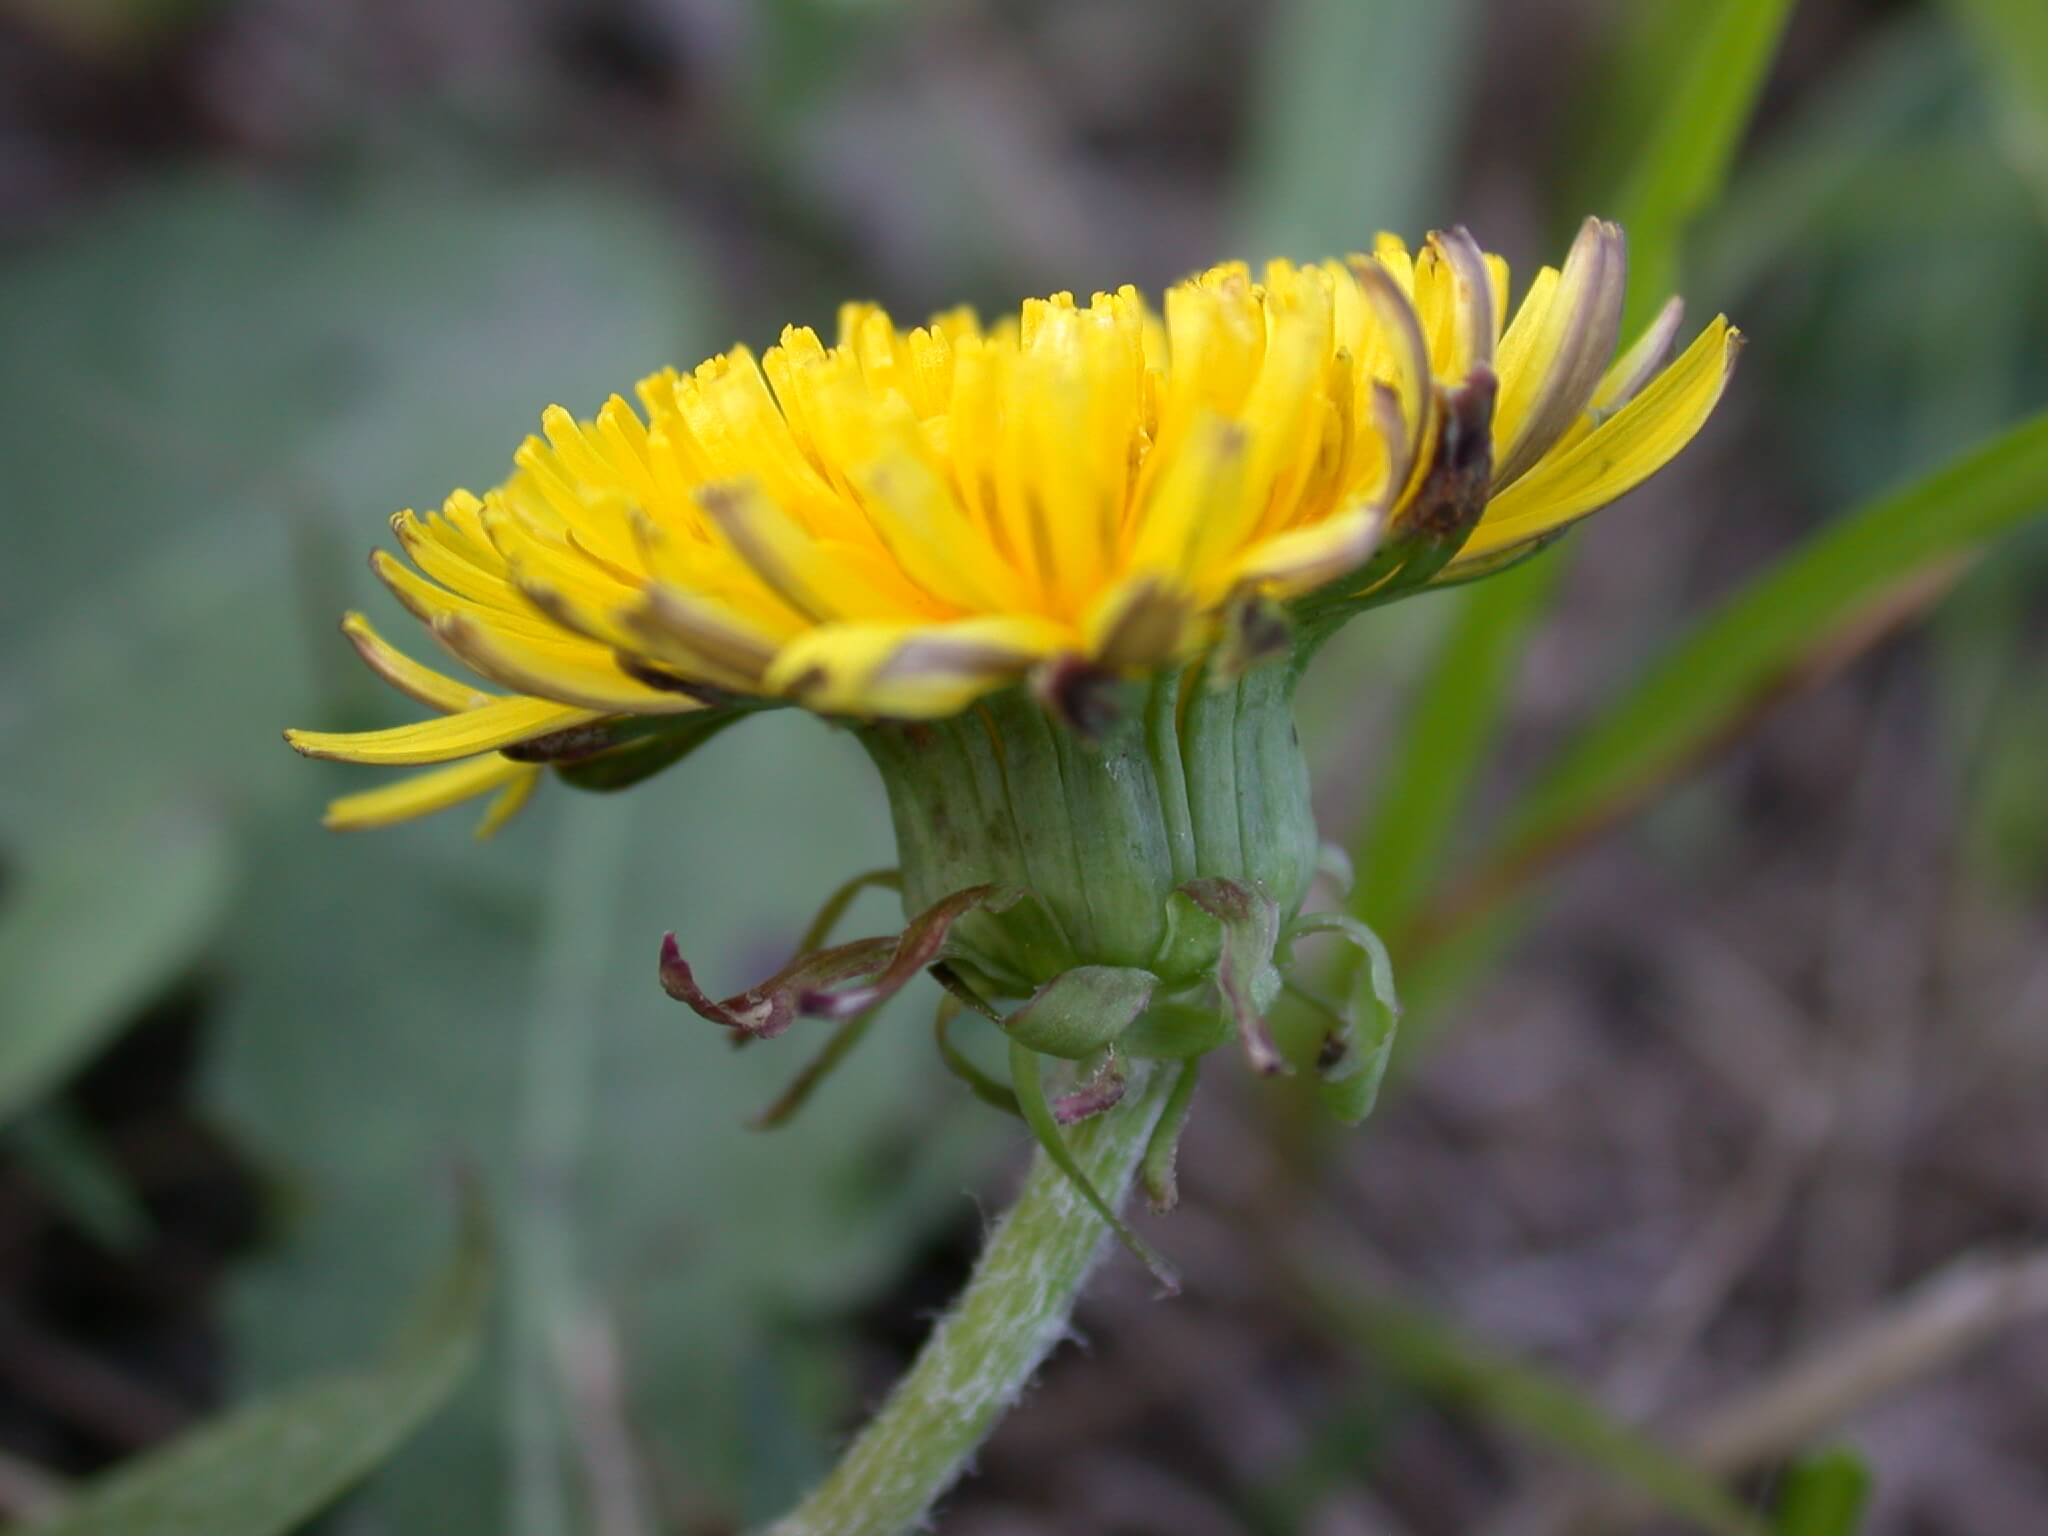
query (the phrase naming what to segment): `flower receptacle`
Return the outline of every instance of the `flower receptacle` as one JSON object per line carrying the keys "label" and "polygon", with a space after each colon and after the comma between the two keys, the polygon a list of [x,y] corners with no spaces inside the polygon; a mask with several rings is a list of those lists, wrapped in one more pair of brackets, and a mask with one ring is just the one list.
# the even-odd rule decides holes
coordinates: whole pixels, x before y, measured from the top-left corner
{"label": "flower receptacle", "polygon": [[950,944],[999,995],[1024,998],[1078,966],[1150,971],[1164,996],[1206,980],[1215,973],[1224,940],[1218,922],[1175,894],[1192,881],[1222,880],[1259,891],[1285,919],[1297,910],[1315,873],[1318,851],[1306,766],[1291,716],[1296,667],[1285,657],[1216,684],[1198,667],[1118,686],[1117,710],[1089,740],[1072,733],[1027,687],[1004,690],[945,722],[863,724],[858,732],[884,779],[899,847],[905,913],[918,913],[961,888],[991,884],[1025,893],[1009,907],[965,913],[954,927]]}

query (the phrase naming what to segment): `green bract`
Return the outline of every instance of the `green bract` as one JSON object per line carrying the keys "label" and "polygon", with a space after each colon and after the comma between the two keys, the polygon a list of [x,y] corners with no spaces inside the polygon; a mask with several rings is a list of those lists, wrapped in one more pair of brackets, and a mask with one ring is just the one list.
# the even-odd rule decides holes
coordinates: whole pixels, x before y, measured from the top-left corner
{"label": "green bract", "polygon": [[[863,722],[853,727],[885,784],[901,865],[892,875],[908,921],[901,934],[828,945],[829,930],[860,887],[883,882],[871,872],[832,896],[792,962],[760,985],[720,1001],[705,995],[670,937],[661,976],[669,993],[742,1039],[778,1036],[804,1016],[842,1020],[839,1034],[764,1120],[779,1124],[855,1042],[879,1004],[927,968],[948,992],[934,1036],[943,1062],[978,1098],[1019,1115],[1099,1210],[1109,1208],[1066,1153],[1060,1129],[1118,1105],[1137,1074],[1176,1073],[1175,1113],[1162,1116],[1146,1164],[1155,1201],[1170,1204],[1173,1153],[1199,1058],[1235,1037],[1256,1072],[1314,1069],[1326,1107],[1349,1123],[1369,1112],[1388,1058],[1396,1012],[1384,947],[1350,917],[1299,914],[1322,860],[1291,704],[1316,634],[1248,612],[1245,644],[1221,646],[1202,664],[1129,683],[1095,670],[1056,672],[988,696],[947,720]],[[1326,932],[1368,953],[1358,997],[1345,1009],[1300,993],[1313,1022],[1281,1051],[1264,1017],[1282,990],[1290,939]],[[963,1011],[1007,1036],[1010,1082],[991,1077],[950,1034]],[[1158,1259],[1117,1223],[1114,1229],[1170,1284]]]}
{"label": "green bract", "polygon": [[1218,925],[1174,895],[1197,879],[1228,880],[1261,891],[1286,914],[1298,909],[1315,871],[1318,841],[1311,811],[1308,776],[1291,715],[1297,668],[1291,658],[1256,668],[1219,687],[1199,667],[1116,688],[1096,729],[1085,735],[1067,725],[1026,688],[1007,689],[947,721],[866,725],[857,733],[883,775],[902,862],[905,913],[921,912],[955,891],[984,883],[1026,894],[1001,912],[982,910],[961,919],[949,944],[1003,997],[1026,997],[1061,973],[1086,964],[1148,970],[1168,993],[1214,974],[1221,941]]}

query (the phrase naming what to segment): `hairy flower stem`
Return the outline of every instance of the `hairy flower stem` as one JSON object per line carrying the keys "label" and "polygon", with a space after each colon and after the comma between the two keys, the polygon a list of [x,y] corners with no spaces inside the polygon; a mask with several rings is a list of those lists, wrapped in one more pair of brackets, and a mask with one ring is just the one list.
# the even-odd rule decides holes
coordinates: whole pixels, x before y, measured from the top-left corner
{"label": "hairy flower stem", "polygon": [[[935,1328],[909,1372],[818,1489],[761,1536],[898,1536],[919,1526],[1064,1334],[1075,1301],[1105,1244],[1108,1229],[1075,1186],[1039,1152],[1017,1200],[994,1230],[965,1290]],[[1065,1132],[1073,1153],[1098,1190],[1115,1206],[1128,1191],[1177,1074],[1156,1067],[1113,1109]]]}

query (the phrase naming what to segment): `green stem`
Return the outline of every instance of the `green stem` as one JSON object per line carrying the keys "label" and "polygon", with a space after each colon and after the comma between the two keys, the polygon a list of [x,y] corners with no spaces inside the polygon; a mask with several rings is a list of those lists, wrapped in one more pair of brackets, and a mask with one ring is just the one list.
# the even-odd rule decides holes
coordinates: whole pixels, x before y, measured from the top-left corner
{"label": "green stem", "polygon": [[[1073,1306],[1104,1245],[1109,1230],[1074,1184],[1041,1152],[1036,1155],[1017,1201],[995,1229],[964,1292],[936,1327],[906,1376],[821,1485],[763,1536],[898,1536],[918,1527],[1066,1331]],[[1122,1204],[1176,1075],[1152,1066],[1117,1108],[1066,1130],[1066,1141],[1083,1170],[1112,1206]]]}

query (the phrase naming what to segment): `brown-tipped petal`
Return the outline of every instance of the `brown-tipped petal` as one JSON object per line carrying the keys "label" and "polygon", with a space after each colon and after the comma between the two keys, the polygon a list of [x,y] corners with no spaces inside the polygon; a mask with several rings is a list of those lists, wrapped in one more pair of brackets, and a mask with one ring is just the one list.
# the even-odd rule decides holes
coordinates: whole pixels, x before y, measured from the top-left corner
{"label": "brown-tipped petal", "polygon": [[1484,512],[1493,481],[1492,425],[1498,387],[1492,371],[1481,369],[1456,388],[1440,388],[1438,396],[1440,425],[1429,464],[1403,520],[1407,528],[1438,544],[1449,544],[1454,553]]}
{"label": "brown-tipped petal", "polygon": [[1412,432],[1406,421],[1400,396],[1393,387],[1376,380],[1370,394],[1372,424],[1386,446],[1389,460],[1385,483],[1377,500],[1382,512],[1391,510],[1408,486],[1420,448],[1421,426]]}
{"label": "brown-tipped petal", "polygon": [[[1396,360],[1396,378],[1383,382],[1394,391],[1403,430],[1386,438],[1390,456],[1394,456],[1397,442],[1406,446],[1398,456],[1403,473],[1390,476],[1389,500],[1397,501],[1408,486],[1408,474],[1421,456],[1428,423],[1432,372],[1427,346],[1412,300],[1379,261],[1359,258],[1349,264],[1353,276],[1387,338]],[[1376,388],[1374,401],[1375,423],[1386,429]]]}
{"label": "brown-tipped petal", "polygon": [[705,1019],[747,1038],[771,1038],[784,1032],[799,1015],[801,1001],[819,987],[874,972],[886,964],[895,947],[887,938],[868,939],[801,956],[763,983],[719,1002],[700,989],[672,931],[663,938],[659,971],[662,988],[672,998],[687,1005]]}
{"label": "brown-tipped petal", "polygon": [[1193,606],[1187,594],[1155,576],[1134,581],[1112,594],[1091,625],[1093,658],[1102,668],[1118,670],[1157,666],[1181,653],[1193,616]]}
{"label": "brown-tipped petal", "polygon": [[1626,282],[1626,244],[1619,226],[1596,219],[1587,219],[1560,273],[1540,341],[1528,363],[1539,372],[1537,378],[1504,380],[1503,409],[1513,415],[1510,438],[1502,443],[1493,475],[1496,487],[1504,487],[1531,468],[1575,424],[1587,409],[1617,347]]}
{"label": "brown-tipped petal", "polygon": [[885,946],[880,963],[867,967],[873,979],[863,984],[831,990],[831,983],[860,972],[852,970],[837,977],[815,981],[802,990],[796,1002],[800,1012],[813,1017],[843,1018],[875,1007],[899,991],[940,956],[953,923],[971,911],[984,908],[999,910],[1015,901],[1020,893],[989,884],[962,890],[938,902],[911,921],[891,947],[889,940],[862,941]]}
{"label": "brown-tipped petal", "polygon": [[708,707],[731,707],[739,697],[726,689],[682,675],[636,654],[622,650],[613,652],[613,663],[629,677],[651,688],[685,695]]}
{"label": "brown-tipped petal", "polygon": [[[1209,662],[1209,680],[1212,686],[1231,687],[1249,671],[1291,654],[1295,629],[1285,606],[1251,588],[1238,591],[1226,604],[1221,639]],[[1367,550],[1348,562],[1347,569],[1363,562]]]}
{"label": "brown-tipped petal", "polygon": [[476,708],[494,701],[497,696],[443,675],[411,659],[383,640],[363,614],[351,611],[345,614],[340,629],[367,666],[391,686],[419,702],[446,714]]}
{"label": "brown-tipped petal", "polygon": [[445,648],[482,675],[519,692],[597,710],[635,714],[677,714],[702,707],[690,697],[648,687],[620,672],[609,653],[581,641],[537,644],[467,613],[451,612],[434,617],[429,629]]}
{"label": "brown-tipped petal", "polygon": [[1119,716],[1121,709],[1117,676],[1110,670],[1076,654],[1051,658],[1030,673],[1030,689],[1040,704],[1058,722],[1085,741],[1096,741]]}
{"label": "brown-tipped petal", "polygon": [[644,646],[651,657],[685,670],[701,673],[707,681],[743,692],[759,692],[762,675],[775,656],[774,644],[725,617],[699,598],[660,584],[649,584],[637,602],[615,615],[622,629]]}
{"label": "brown-tipped petal", "polygon": [[1605,374],[1593,397],[1591,411],[1594,425],[1631,401],[1661,370],[1670,352],[1685,315],[1684,299],[1675,295],[1668,299],[1656,317]]}
{"label": "brown-tipped petal", "polygon": [[787,606],[817,624],[840,618],[839,607],[813,585],[805,562],[811,540],[782,510],[750,484],[722,484],[703,487],[696,492],[697,504],[756,576]]}
{"label": "brown-tipped petal", "polygon": [[619,744],[618,720],[607,719],[571,727],[528,739],[503,749],[502,754],[512,761],[535,765],[543,765],[575,762],[598,754]]}
{"label": "brown-tipped petal", "polygon": [[1457,343],[1454,365],[1461,376],[1476,368],[1492,366],[1496,326],[1493,310],[1493,285],[1483,250],[1467,229],[1460,225],[1447,232],[1432,232],[1428,242],[1452,272],[1455,282]]}
{"label": "brown-tipped petal", "polygon": [[937,632],[913,635],[897,645],[867,679],[870,686],[927,681],[971,681],[991,684],[1020,677],[1042,658],[1040,653],[1005,644],[993,637]]}

